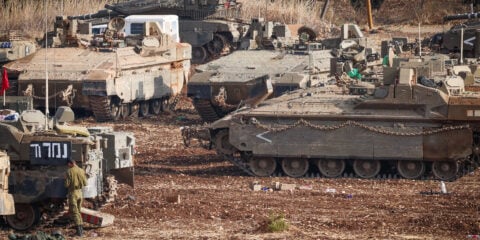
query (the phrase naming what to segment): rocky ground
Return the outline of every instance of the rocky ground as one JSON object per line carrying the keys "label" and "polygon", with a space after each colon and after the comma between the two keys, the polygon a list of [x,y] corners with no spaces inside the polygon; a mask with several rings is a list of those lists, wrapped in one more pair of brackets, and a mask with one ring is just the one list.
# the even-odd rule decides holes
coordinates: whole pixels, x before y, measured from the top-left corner
{"label": "rocky ground", "polygon": [[[287,177],[258,178],[248,176],[227,161],[222,160],[212,151],[197,147],[185,148],[179,127],[201,123],[189,101],[183,98],[177,111],[139,119],[134,118],[114,123],[97,123],[91,118],[81,120],[76,123],[87,126],[100,125],[112,126],[117,131],[132,131],[137,138],[136,173],[135,189],[121,185],[116,202],[101,210],[116,216],[114,225],[106,228],[97,228],[87,225],[85,239],[467,239],[469,235],[480,235],[480,169],[453,182],[446,182],[447,194],[439,194],[440,182],[429,180],[416,181],[412,180],[384,179],[367,180],[348,178],[337,179],[315,178],[305,178],[295,179]],[[249,187],[255,181],[270,189],[275,182],[296,185],[297,189],[286,191],[254,191]],[[289,226],[288,230],[276,233],[269,232],[267,226],[268,219],[276,216],[284,216]],[[56,226],[36,230],[48,231],[59,230],[68,235],[75,231],[65,226]],[[5,237],[10,230],[3,230],[0,237]],[[415,28],[411,28],[411,34],[415,35]],[[392,29],[393,33],[402,29]]]}

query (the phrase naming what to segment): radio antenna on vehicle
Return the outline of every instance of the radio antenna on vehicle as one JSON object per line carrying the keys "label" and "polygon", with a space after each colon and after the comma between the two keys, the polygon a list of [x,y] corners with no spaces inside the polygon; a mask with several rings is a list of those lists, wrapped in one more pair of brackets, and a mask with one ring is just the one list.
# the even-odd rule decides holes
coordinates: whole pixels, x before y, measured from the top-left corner
{"label": "radio antenna on vehicle", "polygon": [[48,9],[46,0],[44,0],[45,14],[45,85],[46,83],[45,92],[45,130],[48,130],[48,126],[49,106],[49,97],[48,72],[48,61],[47,57],[48,43],[48,15],[47,11]]}

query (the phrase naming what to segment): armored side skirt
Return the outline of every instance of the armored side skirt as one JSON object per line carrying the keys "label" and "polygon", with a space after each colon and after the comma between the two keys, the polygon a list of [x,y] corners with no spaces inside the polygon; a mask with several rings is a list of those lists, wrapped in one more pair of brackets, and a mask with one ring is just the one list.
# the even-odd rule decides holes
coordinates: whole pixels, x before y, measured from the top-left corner
{"label": "armored side skirt", "polygon": [[362,123],[350,121],[344,122],[330,122],[323,125],[311,123],[286,129],[282,128],[288,125],[269,125],[241,124],[234,124],[230,128],[230,143],[242,151],[249,151],[258,156],[344,159],[368,159],[391,160],[426,160],[430,161],[443,160],[453,160],[463,158],[471,154],[472,138],[472,130],[466,126],[451,128],[446,127],[414,126],[377,126],[372,123]]}

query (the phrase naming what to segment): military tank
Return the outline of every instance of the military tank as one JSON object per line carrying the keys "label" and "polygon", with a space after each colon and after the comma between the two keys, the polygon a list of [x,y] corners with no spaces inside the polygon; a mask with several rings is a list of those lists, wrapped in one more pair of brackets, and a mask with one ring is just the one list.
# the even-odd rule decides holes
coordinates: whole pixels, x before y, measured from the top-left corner
{"label": "military tank", "polygon": [[30,40],[25,37],[17,30],[0,30],[0,66],[8,62],[16,60],[24,57],[34,53],[37,49],[37,45],[34,41]]}
{"label": "military tank", "polygon": [[125,17],[132,15],[175,15],[179,16],[180,41],[192,44],[192,63],[204,63],[210,56],[218,56],[228,52],[239,44],[241,38],[246,32],[245,27],[249,25],[239,20],[241,4],[231,0],[216,0],[212,1],[194,0],[190,1],[180,0],[168,0],[164,1],[152,0],[131,0],[129,1],[120,1],[115,4],[106,4],[104,9],[95,13],[76,16],[70,16],[69,19],[79,19],[89,21],[96,25],[108,22],[109,18],[118,16]]}
{"label": "military tank", "polygon": [[[246,51],[238,50],[224,57],[196,67],[196,72],[187,84],[187,96],[191,98],[197,111],[204,121],[212,122],[221,118],[241,105],[266,96],[269,97],[277,97],[287,92],[300,88],[306,88],[311,86],[331,84],[329,75],[340,75],[344,72],[351,71],[354,67],[365,66],[367,62],[378,60],[378,55],[371,47],[367,47],[367,40],[357,25],[351,24],[346,24],[342,26],[342,33],[340,37],[315,41],[315,33],[304,26],[298,30],[298,39],[293,40],[286,38],[274,44],[283,46],[275,50],[267,50],[263,49]],[[250,47],[255,46],[255,41],[251,40]],[[268,90],[271,84],[271,91]]]}
{"label": "military tank", "polygon": [[[8,90],[7,95],[30,96],[34,97],[34,108],[45,108],[45,97],[49,98],[50,106],[68,105],[79,113],[86,110],[92,111],[97,121],[106,121],[115,120],[136,114],[144,116],[150,113],[159,114],[164,108],[169,99],[177,95],[188,80],[188,75],[190,68],[191,46],[188,44],[175,42],[173,35],[166,34],[158,22],[134,22],[126,24],[123,18],[112,19],[105,32],[99,35],[92,34],[92,23],[78,20],[69,20],[65,17],[57,17],[55,25],[56,34],[53,39],[52,48],[45,48],[41,49],[31,56],[12,62],[6,65],[12,87]],[[141,34],[132,34],[126,35],[122,29],[133,27],[142,29]],[[49,84],[47,92],[45,87],[47,75]]]}
{"label": "military tank", "polygon": [[219,59],[197,67],[195,73],[187,85],[187,96],[192,99],[195,108],[204,121],[211,122],[219,119],[243,104],[266,95],[271,96],[279,96],[285,92],[299,88],[303,88],[318,84],[322,84],[326,82],[332,56],[329,50],[313,49],[309,54],[306,50],[294,52],[264,50],[246,51],[236,51]]}
{"label": "military tank", "polygon": [[[14,229],[19,230],[31,229],[39,224],[45,225],[51,223],[65,213],[65,207],[67,190],[64,186],[64,177],[67,169],[66,162],[73,158],[79,166],[85,170],[87,177],[87,185],[83,190],[83,196],[97,207],[101,206],[114,200],[119,183],[126,183],[133,186],[133,159],[135,140],[132,133],[124,132],[115,132],[108,128],[99,128],[89,129],[82,127],[69,126],[67,123],[73,120],[74,116],[73,111],[67,107],[60,107],[53,119],[45,120],[45,115],[37,110],[26,110],[15,119],[0,121],[0,152],[6,152],[10,160],[10,169],[7,186],[2,185],[3,189],[8,186],[8,193],[14,196],[10,199],[4,194],[0,202],[7,202],[14,207],[15,214],[5,216],[7,224]],[[49,125],[49,130],[45,130],[45,124]]]}
{"label": "military tank", "polygon": [[442,180],[452,180],[478,167],[480,163],[479,153],[480,135],[480,94],[464,91],[464,81],[459,75],[446,75],[445,62],[441,59],[423,60],[413,59],[405,61],[396,61],[396,65],[386,68],[382,85],[377,87],[372,94],[360,95],[349,95],[325,92],[321,87],[301,89],[262,102],[256,107],[244,107],[211,124],[205,129],[196,129],[199,134],[189,134],[189,128],[182,129],[184,136],[199,136],[211,140],[218,154],[230,161],[250,175],[262,177],[281,175],[286,175],[291,177],[314,176],[334,177],[351,176],[366,178],[397,176],[409,179],[419,179],[432,178]]}

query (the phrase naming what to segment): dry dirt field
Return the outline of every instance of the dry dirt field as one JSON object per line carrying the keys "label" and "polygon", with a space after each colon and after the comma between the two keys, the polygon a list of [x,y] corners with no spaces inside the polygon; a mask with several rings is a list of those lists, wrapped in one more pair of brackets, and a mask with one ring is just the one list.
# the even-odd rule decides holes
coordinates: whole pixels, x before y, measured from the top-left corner
{"label": "dry dirt field", "polygon": [[[212,151],[194,147],[188,148],[184,147],[180,133],[180,126],[201,124],[189,100],[183,99],[176,112],[161,115],[110,123],[97,124],[90,118],[76,122],[86,126],[101,125],[112,126],[116,130],[133,132],[137,140],[136,171],[136,184],[134,189],[122,185],[115,203],[101,210],[116,216],[113,227],[97,228],[87,225],[85,239],[468,239],[468,235],[480,235],[480,169],[453,182],[445,183],[449,194],[423,194],[427,192],[440,192],[439,181],[425,180],[421,181],[390,179],[367,180],[348,178],[337,179],[315,178],[305,178],[295,179],[287,177],[258,178],[248,176],[228,162],[221,159]],[[300,188],[292,191],[251,191],[250,184],[255,181],[270,188],[274,182],[293,184]],[[268,233],[266,225],[269,217],[283,215],[290,226],[286,232]],[[57,226],[37,230],[49,232],[58,230],[71,235],[75,230],[65,227]],[[170,203],[166,198],[179,195],[180,202]],[[0,237],[6,238],[9,230],[3,230]]]}

